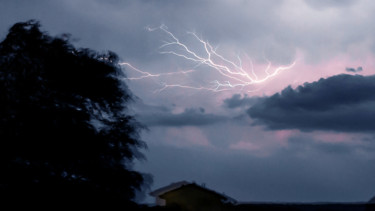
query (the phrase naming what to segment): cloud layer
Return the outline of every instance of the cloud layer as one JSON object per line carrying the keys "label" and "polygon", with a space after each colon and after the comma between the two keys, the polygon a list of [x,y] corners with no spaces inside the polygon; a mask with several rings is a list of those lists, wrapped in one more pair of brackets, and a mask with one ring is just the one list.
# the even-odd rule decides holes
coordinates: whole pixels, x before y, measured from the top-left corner
{"label": "cloud layer", "polygon": [[225,107],[230,109],[247,107],[253,104],[257,101],[257,98],[253,97],[249,97],[246,95],[245,94],[242,98],[240,94],[235,94],[230,98],[228,98],[223,101],[224,108]]}
{"label": "cloud layer", "polygon": [[228,117],[218,115],[214,114],[206,113],[204,108],[187,108],[180,112],[173,112],[173,109],[165,106],[157,106],[144,104],[143,102],[138,102],[135,107],[137,115],[137,119],[143,124],[149,127],[159,126],[160,127],[172,127],[195,126],[212,125],[220,122],[224,122],[228,120]]}
{"label": "cloud layer", "polygon": [[247,110],[251,118],[255,119],[256,124],[262,124],[271,129],[286,129],[315,130],[325,130],[355,132],[371,132],[375,131],[373,124],[375,120],[375,76],[345,75],[344,74],[335,76],[312,83],[307,83],[294,89],[289,86],[279,93],[269,97],[264,98]]}
{"label": "cloud layer", "polygon": [[356,68],[348,67],[344,69],[348,72],[354,72],[354,73],[363,71],[363,69],[361,66]]}

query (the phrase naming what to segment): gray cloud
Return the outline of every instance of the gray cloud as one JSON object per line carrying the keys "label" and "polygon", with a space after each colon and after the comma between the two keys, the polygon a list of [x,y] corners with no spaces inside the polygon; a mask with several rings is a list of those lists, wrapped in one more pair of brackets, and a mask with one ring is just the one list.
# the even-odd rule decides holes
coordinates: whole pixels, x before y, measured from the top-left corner
{"label": "gray cloud", "polygon": [[[149,162],[137,166],[142,170],[151,170],[154,176],[154,189],[167,185],[174,181],[186,180],[201,183],[206,183],[208,187],[231,196],[240,201],[268,201],[301,202],[334,201],[338,202],[347,201],[367,201],[373,194],[375,169],[370,167],[375,159],[363,159],[359,156],[351,156],[346,153],[346,147],[334,149],[334,153],[330,152],[329,146],[323,146],[326,153],[321,153],[320,146],[304,149],[300,149],[305,145],[293,146],[287,150],[276,153],[269,157],[256,157],[251,152],[226,150],[225,152],[207,149],[186,149],[154,144],[154,137],[150,137],[149,154]],[[296,143],[308,142],[310,140],[296,140]],[[159,163],[169,163],[163,167]],[[298,154],[293,150],[302,152]]]}
{"label": "gray cloud", "polygon": [[142,103],[138,103],[135,108],[137,113],[136,118],[143,124],[149,127],[160,126],[174,127],[191,126],[197,126],[210,125],[218,123],[227,121],[228,117],[213,114],[205,113],[205,108],[186,108],[183,112],[179,113],[173,113],[172,111],[173,109],[163,106],[159,106],[147,105]]}
{"label": "gray cloud", "polygon": [[354,72],[354,73],[363,71],[363,68],[360,66],[356,68],[347,67],[344,69],[348,72]]}
{"label": "gray cloud", "polygon": [[334,7],[344,7],[353,5],[355,2],[355,0],[305,0],[305,2],[309,4],[311,6],[317,9],[320,9]]}
{"label": "gray cloud", "polygon": [[[32,2],[26,1],[3,1],[0,10],[0,37],[14,23],[32,18],[40,20],[45,29],[54,33],[72,33],[74,37],[80,38],[79,45],[104,50],[109,49],[119,53],[123,58],[141,61],[146,58],[150,63],[163,57],[156,52],[165,36],[157,33],[149,33],[143,29],[147,26],[156,27],[163,23],[180,37],[186,38],[186,30],[195,31],[205,40],[209,40],[213,45],[222,47],[233,46],[235,51],[243,51],[253,58],[264,61],[264,56],[276,63],[288,64],[294,59],[297,47],[306,50],[309,61],[345,52],[349,53],[349,46],[359,45],[365,41],[369,49],[375,43],[372,35],[375,31],[369,26],[374,17],[372,13],[363,14],[366,19],[360,19],[354,11],[371,11],[372,3],[347,0],[343,1],[306,1],[306,5],[301,1],[298,10],[302,13],[312,7],[339,7],[344,9],[335,12],[336,17],[331,17],[330,13],[324,14],[318,11],[314,14],[301,17],[289,10],[296,5],[294,1],[268,1],[256,0],[252,1],[234,0],[230,1],[220,0],[214,2],[208,1],[114,1],[92,1],[84,0],[80,1],[68,0],[60,2],[53,2],[38,0]],[[347,11],[344,6],[358,6],[352,11]],[[323,17],[330,18],[322,23]]]}
{"label": "gray cloud", "polygon": [[233,109],[235,108],[239,108],[248,107],[253,104],[259,99],[254,97],[249,97],[245,94],[243,97],[239,94],[234,94],[231,98],[225,99],[223,102],[223,106],[227,108]]}
{"label": "gray cloud", "polygon": [[293,136],[288,139],[288,148],[284,153],[299,154],[304,154],[313,151],[316,153],[323,153],[333,155],[342,155],[351,156],[355,155],[356,156],[361,153],[367,153],[371,154],[375,152],[375,145],[372,141],[375,139],[373,137],[370,142],[361,138],[356,138],[356,140],[351,140],[351,138],[347,138],[346,142],[328,142],[323,140],[319,140],[319,137],[313,138],[306,134],[301,135]]}
{"label": "gray cloud", "polygon": [[256,124],[262,124],[271,129],[289,129],[312,130],[326,130],[356,132],[371,132],[375,131],[373,124],[375,120],[375,76],[345,75],[338,75],[326,79],[322,79],[313,83],[307,83],[294,89],[288,87],[281,92],[269,97],[264,98],[260,100],[253,106],[248,109],[248,113],[251,118],[255,119]]}

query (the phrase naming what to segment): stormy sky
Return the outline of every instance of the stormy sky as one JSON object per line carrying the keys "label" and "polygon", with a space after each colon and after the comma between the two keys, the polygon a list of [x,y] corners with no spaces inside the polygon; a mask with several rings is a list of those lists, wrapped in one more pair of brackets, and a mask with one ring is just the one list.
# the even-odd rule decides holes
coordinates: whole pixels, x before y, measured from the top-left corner
{"label": "stormy sky", "polygon": [[[131,64],[121,66],[129,77],[123,79],[136,96],[131,112],[150,129],[142,133],[142,138],[148,145],[148,150],[144,151],[147,160],[135,163],[136,169],[153,175],[154,182],[151,189],[155,189],[173,182],[184,180],[205,183],[207,187],[226,194],[240,201],[316,202],[320,201],[344,202],[367,201],[375,194],[375,29],[372,24],[375,19],[375,2],[371,0],[215,0],[154,1],[148,0],[131,1],[123,0],[87,0],[43,1],[0,0],[0,40],[4,39],[10,26],[17,22],[32,19],[40,20],[43,30],[53,35],[69,33],[74,46],[116,52],[124,63]],[[217,55],[211,61],[206,49],[211,47]],[[176,45],[176,39],[184,45]],[[277,67],[289,67],[279,71]],[[195,53],[189,53],[184,46]],[[153,200],[146,197],[146,202]]]}

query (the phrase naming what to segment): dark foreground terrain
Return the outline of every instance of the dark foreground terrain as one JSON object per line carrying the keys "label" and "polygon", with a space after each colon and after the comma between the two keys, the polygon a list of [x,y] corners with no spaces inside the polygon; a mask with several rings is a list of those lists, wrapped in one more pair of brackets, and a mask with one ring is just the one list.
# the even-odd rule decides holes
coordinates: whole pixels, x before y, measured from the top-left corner
{"label": "dark foreground terrain", "polygon": [[[213,210],[231,211],[375,211],[375,204],[356,203],[350,204],[337,203],[317,204],[291,204],[263,203],[258,203],[254,204],[242,204],[227,206],[222,207],[218,209]],[[164,211],[162,210],[171,211],[190,211],[191,209],[180,207],[150,207],[143,210],[147,210]],[[201,208],[193,209],[196,210],[212,210],[212,209]]]}
{"label": "dark foreground terrain", "polygon": [[330,203],[328,204],[242,204],[234,206],[232,210],[241,211],[266,211],[270,210],[281,211],[375,211],[375,204],[369,205],[371,204],[340,204]]}

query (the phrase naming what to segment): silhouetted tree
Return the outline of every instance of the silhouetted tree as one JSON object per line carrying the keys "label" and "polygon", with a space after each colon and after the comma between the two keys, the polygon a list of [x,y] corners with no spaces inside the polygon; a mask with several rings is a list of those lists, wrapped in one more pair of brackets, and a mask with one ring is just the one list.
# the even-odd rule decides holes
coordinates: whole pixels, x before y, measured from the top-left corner
{"label": "silhouetted tree", "polygon": [[373,204],[375,204],[375,196],[371,198],[368,202],[368,203]]}
{"label": "silhouetted tree", "polygon": [[118,65],[118,57],[113,53],[98,53],[88,49],[77,49],[69,43],[69,36],[52,37],[41,31],[38,21],[32,21],[18,23],[11,27],[7,36],[0,44],[0,191],[2,200],[24,200],[38,202],[52,201],[57,202],[77,202],[130,204],[136,190],[142,186],[143,175],[132,170],[132,162],[140,154],[138,149],[146,146],[139,138],[139,131],[143,128],[126,112],[127,104],[131,98],[130,92],[120,78],[123,74]]}

